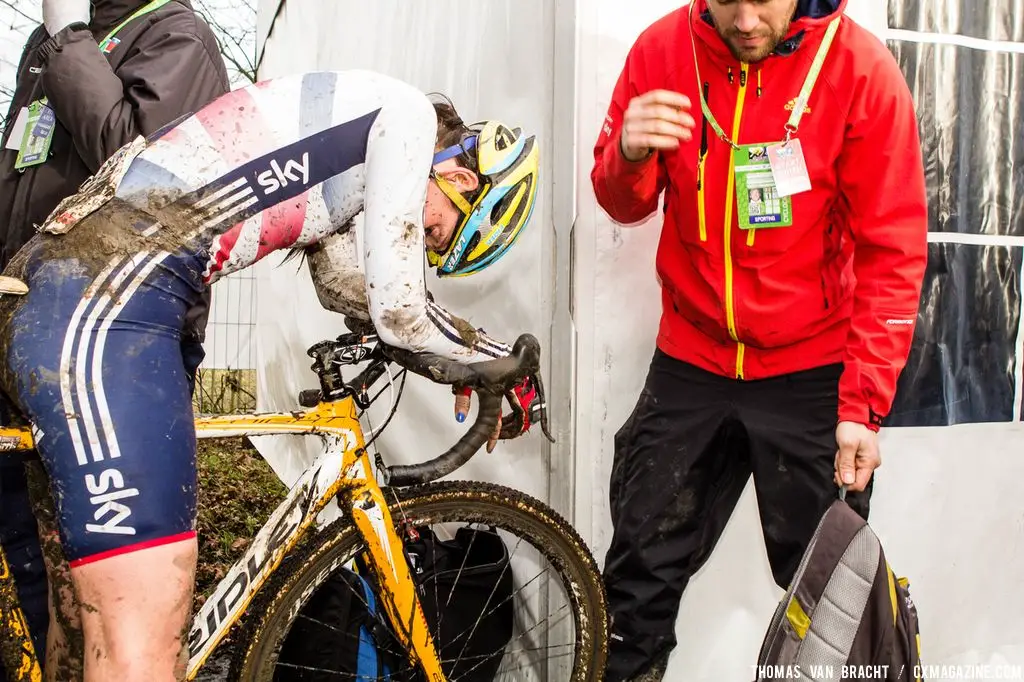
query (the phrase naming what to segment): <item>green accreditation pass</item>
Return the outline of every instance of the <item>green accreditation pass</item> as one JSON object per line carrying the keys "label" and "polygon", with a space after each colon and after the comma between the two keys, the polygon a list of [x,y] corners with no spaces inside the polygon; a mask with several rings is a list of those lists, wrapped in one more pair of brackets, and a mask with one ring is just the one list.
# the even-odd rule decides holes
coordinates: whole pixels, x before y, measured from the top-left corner
{"label": "green accreditation pass", "polygon": [[47,100],[44,98],[31,103],[28,108],[26,123],[14,168],[19,169],[43,163],[48,155],[53,136],[56,119],[53,109],[47,105]]}
{"label": "green accreditation pass", "polygon": [[758,144],[756,145],[740,145],[733,150],[734,160],[738,224],[741,229],[752,229],[791,226],[793,222],[791,198],[787,196],[781,196],[778,190],[769,155],[769,144]]}

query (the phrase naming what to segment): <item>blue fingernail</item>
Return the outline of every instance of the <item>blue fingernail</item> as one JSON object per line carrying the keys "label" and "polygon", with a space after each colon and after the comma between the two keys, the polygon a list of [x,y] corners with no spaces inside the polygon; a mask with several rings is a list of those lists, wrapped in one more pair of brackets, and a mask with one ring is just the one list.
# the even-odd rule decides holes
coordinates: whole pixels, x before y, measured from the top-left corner
{"label": "blue fingernail", "polygon": [[457,413],[456,418],[459,423],[460,423],[464,422],[465,418],[465,414],[463,413]]}

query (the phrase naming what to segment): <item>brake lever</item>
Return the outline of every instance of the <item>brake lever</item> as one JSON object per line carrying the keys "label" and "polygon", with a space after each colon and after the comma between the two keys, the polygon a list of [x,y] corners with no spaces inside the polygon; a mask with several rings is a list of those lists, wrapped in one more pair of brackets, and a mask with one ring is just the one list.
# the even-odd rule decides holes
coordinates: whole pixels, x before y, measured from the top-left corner
{"label": "brake lever", "polygon": [[555,438],[550,434],[548,426],[549,426],[547,412],[546,396],[544,390],[543,383],[539,371],[535,376],[531,377],[537,391],[540,402],[540,421],[543,435],[552,443],[556,443]]}

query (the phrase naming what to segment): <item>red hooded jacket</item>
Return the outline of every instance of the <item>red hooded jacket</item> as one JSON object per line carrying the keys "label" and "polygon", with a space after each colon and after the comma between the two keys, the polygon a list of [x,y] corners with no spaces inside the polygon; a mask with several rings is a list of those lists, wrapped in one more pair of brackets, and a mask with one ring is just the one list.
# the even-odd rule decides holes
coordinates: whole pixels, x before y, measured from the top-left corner
{"label": "red hooded jacket", "polygon": [[[812,189],[792,196],[793,226],[739,230],[731,148],[701,116],[694,49],[709,108],[723,130],[739,145],[782,141],[787,121],[830,21],[843,11],[847,0],[830,0],[832,15],[796,18],[774,54],[754,65],[737,62],[711,23],[704,0],[694,0],[692,15],[687,5],[657,21],[642,33],[629,52],[596,146],[592,180],[598,202],[614,221],[633,225],[652,215],[664,190],[664,221],[655,263],[664,299],[657,346],[670,356],[722,375],[751,380],[843,362],[837,419],[862,423],[876,430],[890,409],[898,376],[905,364],[914,331],[927,253],[927,216],[923,166],[914,103],[898,65],[882,43],[847,17],[843,17],[795,135],[801,142]],[[688,96],[697,125],[693,140],[634,163],[623,158],[619,146],[622,117],[631,98],[653,89],[668,89]],[[698,169],[702,145],[707,145],[702,169]]]}

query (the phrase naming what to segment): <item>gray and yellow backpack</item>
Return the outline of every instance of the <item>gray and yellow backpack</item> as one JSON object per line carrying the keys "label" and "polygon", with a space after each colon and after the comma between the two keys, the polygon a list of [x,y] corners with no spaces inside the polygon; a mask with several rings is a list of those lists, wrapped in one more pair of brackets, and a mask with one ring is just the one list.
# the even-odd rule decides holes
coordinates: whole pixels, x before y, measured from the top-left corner
{"label": "gray and yellow backpack", "polygon": [[755,672],[755,681],[799,678],[817,682],[870,679],[894,682],[921,682],[920,639],[917,611],[909,592],[909,582],[904,578],[897,578],[888,563],[878,538],[864,520],[840,496],[824,515],[803,557],[791,584],[778,606],[763,642]]}

